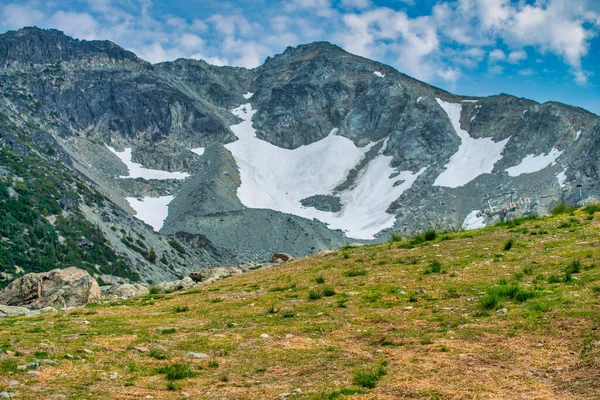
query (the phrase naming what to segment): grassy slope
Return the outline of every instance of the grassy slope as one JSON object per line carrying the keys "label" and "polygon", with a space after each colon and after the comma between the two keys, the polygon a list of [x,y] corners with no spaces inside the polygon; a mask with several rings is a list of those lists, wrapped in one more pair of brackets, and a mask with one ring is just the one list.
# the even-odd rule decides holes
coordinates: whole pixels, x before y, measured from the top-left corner
{"label": "grassy slope", "polygon": [[[600,280],[599,221],[581,212],[516,225],[449,234],[407,250],[405,242],[351,248],[300,260],[275,268],[255,271],[183,292],[88,307],[65,315],[0,319],[0,346],[11,354],[0,366],[0,391],[10,379],[18,379],[22,385],[8,389],[23,398],[52,398],[62,394],[74,398],[177,398],[182,390],[194,398],[277,398],[281,393],[302,390],[295,398],[444,399],[594,399],[600,392]],[[35,379],[14,368],[35,358],[36,352],[46,352],[37,356],[58,359],[59,366],[41,366]],[[193,366],[191,378],[169,381],[157,369],[179,363]],[[186,359],[187,351],[208,353],[209,359]],[[442,273],[424,273],[435,260],[441,264]],[[580,261],[580,267],[565,280],[572,261]],[[332,288],[336,294],[318,298],[325,288]],[[503,250],[509,238],[515,242],[510,250]],[[482,297],[492,304],[488,310],[481,303]],[[133,349],[140,346],[152,349],[152,353]],[[509,311],[503,315],[495,311],[503,306]],[[502,297],[502,292],[520,299]],[[316,283],[321,275],[325,283]]]}

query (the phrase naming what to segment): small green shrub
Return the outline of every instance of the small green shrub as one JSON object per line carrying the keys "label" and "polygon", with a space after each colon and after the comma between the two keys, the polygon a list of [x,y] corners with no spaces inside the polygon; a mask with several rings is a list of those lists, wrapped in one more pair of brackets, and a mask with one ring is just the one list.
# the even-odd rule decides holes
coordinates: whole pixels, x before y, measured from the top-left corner
{"label": "small green shrub", "polygon": [[330,297],[335,295],[336,293],[334,289],[330,287],[327,287],[323,289],[323,295],[326,297]]}
{"label": "small green shrub", "polygon": [[597,204],[592,204],[585,207],[584,207],[583,211],[590,215],[592,215],[600,211],[600,203],[595,203]]}
{"label": "small green shrub", "polygon": [[576,273],[580,273],[581,268],[581,264],[579,260],[574,260],[567,266],[566,271],[567,273],[576,274]]}
{"label": "small green shrub", "polygon": [[166,389],[170,391],[178,391],[179,389],[179,388],[174,382],[170,381],[169,380],[166,384]]}
{"label": "small green shrub", "polygon": [[177,380],[194,377],[195,375],[193,371],[189,365],[184,363],[175,363],[160,368],[156,371],[159,373],[165,375],[166,379],[170,381]]}
{"label": "small green shrub", "polygon": [[423,345],[429,345],[433,343],[432,339],[428,337],[424,337],[420,340],[420,344]]}
{"label": "small green shrub", "polygon": [[569,214],[573,213],[576,209],[576,207],[572,206],[568,206],[564,203],[560,203],[554,207],[551,211],[551,214],[555,216],[563,214]]}
{"label": "small green shrub", "polygon": [[208,367],[211,368],[217,368],[219,365],[218,361],[214,358],[213,358],[208,361]]}
{"label": "small green shrub", "polygon": [[387,374],[385,367],[385,363],[381,363],[376,369],[372,370],[367,369],[355,371],[353,382],[356,386],[372,389],[375,388],[377,383],[381,378]]}
{"label": "small green shrub", "polygon": [[376,291],[372,291],[364,295],[364,299],[366,302],[373,303],[378,301],[382,298],[382,294],[380,292]]}
{"label": "small green shrub", "polygon": [[436,260],[435,260],[428,265],[424,273],[427,274],[438,273],[436,274],[442,273],[442,267],[440,262]]}
{"label": "small green shrub", "polygon": [[168,328],[161,330],[161,334],[172,334],[176,332],[176,328]]}
{"label": "small green shrub", "polygon": [[343,273],[343,274],[345,277],[349,277],[366,276],[368,273],[368,271],[363,269],[361,270],[357,269],[353,269]]}
{"label": "small green shrub", "polygon": [[165,360],[169,358],[167,353],[164,350],[154,347],[149,350],[149,356],[155,359],[160,360]]}
{"label": "small green shrub", "polygon": [[428,229],[423,233],[423,237],[425,240],[426,241],[432,241],[436,239],[438,235],[437,231],[434,229]]}
{"label": "small green shrub", "polygon": [[308,294],[308,299],[312,301],[321,299],[323,296],[323,292],[319,290],[315,289],[311,289]]}
{"label": "small green shrub", "polygon": [[506,251],[510,250],[513,246],[514,245],[514,241],[513,239],[509,239],[505,244],[504,246],[504,250]]}
{"label": "small green shrub", "polygon": [[153,285],[151,286],[150,286],[148,294],[151,295],[155,295],[159,294],[159,288]]}
{"label": "small green shrub", "polygon": [[317,284],[321,284],[325,283],[325,278],[322,276],[318,276],[315,280]]}
{"label": "small green shrub", "polygon": [[548,277],[548,283],[552,284],[555,283],[560,283],[561,281],[561,279],[557,276],[553,274]]}
{"label": "small green shrub", "polygon": [[392,232],[390,237],[389,242],[401,242],[402,240],[402,236],[399,234],[395,232]]}
{"label": "small green shrub", "polygon": [[276,306],[272,305],[268,307],[266,311],[267,314],[275,314],[279,311],[274,307]]}
{"label": "small green shrub", "polygon": [[480,305],[485,309],[492,310],[490,309],[495,309],[498,307],[499,303],[499,298],[497,295],[493,294],[486,294],[485,296],[480,299]]}
{"label": "small green shrub", "polygon": [[185,305],[179,305],[175,307],[175,312],[177,313],[181,313],[189,311],[189,306]]}

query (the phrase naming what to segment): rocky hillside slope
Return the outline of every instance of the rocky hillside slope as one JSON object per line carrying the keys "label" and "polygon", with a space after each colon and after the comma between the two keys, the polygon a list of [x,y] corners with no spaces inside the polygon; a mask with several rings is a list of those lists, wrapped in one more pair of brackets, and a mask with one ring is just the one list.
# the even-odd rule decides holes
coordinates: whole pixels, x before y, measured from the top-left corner
{"label": "rocky hillside slope", "polygon": [[330,43],[315,43],[288,49],[254,70],[213,66],[198,60],[180,60],[152,65],[110,42],[74,40],[57,31],[28,28],[0,35],[0,112],[4,117],[0,130],[6,143],[19,134],[23,142],[51,146],[57,156],[117,208],[149,224],[153,230],[166,235],[196,235],[207,246],[203,260],[221,264],[233,261],[231,253],[243,261],[265,259],[279,250],[300,256],[358,241],[385,240],[392,231],[406,235],[433,227],[440,230],[481,227],[505,217],[547,213],[557,202],[586,203],[598,196],[599,117],[582,109],[552,102],[543,104],[506,95],[480,98],[457,96],[420,82],[387,66],[348,53]]}
{"label": "rocky hillside slope", "polygon": [[590,207],[587,212],[579,211],[550,218],[520,221],[481,230],[417,237],[404,241],[365,246],[348,246],[336,252],[322,254],[266,269],[256,270],[184,291],[162,295],[154,293],[143,297],[69,310],[65,315],[43,314],[38,316],[0,319],[0,391],[11,393],[19,399],[102,398],[205,399],[471,399],[475,398],[572,400],[597,399],[600,388],[600,344],[598,304],[600,298],[599,207]]}

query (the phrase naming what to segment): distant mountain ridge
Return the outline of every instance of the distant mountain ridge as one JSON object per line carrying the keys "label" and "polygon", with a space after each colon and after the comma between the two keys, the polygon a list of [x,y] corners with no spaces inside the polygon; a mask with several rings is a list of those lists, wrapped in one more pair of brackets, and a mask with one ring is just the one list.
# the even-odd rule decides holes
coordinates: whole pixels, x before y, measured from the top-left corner
{"label": "distant mountain ridge", "polygon": [[[559,202],[589,202],[599,197],[599,117],[582,109],[552,102],[542,104],[504,94],[482,98],[457,96],[403,74],[388,66],[349,53],[325,41],[290,48],[254,69],[212,66],[203,61],[182,59],[151,65],[111,42],[75,40],[56,30],[26,28],[0,35],[0,134],[5,147],[31,146],[48,148],[117,208],[151,222],[164,236],[184,232],[205,237],[211,247],[204,264],[265,260],[278,250],[300,256],[362,240],[385,240],[392,231],[407,235],[432,227],[440,230],[486,226],[502,218],[546,212]],[[142,277],[149,261],[136,257]],[[149,236],[163,237],[146,227]],[[161,174],[142,175],[153,170]]]}

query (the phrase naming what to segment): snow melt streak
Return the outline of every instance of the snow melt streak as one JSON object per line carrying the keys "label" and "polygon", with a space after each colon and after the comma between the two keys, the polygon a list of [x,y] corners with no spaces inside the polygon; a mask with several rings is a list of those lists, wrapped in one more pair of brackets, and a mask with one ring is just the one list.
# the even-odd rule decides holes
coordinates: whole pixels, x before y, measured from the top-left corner
{"label": "snow melt streak", "polygon": [[160,196],[162,197],[154,198],[146,197],[140,200],[136,198],[130,197],[125,198],[136,212],[136,217],[154,228],[154,230],[158,232],[162,227],[168,215],[168,205],[174,198],[174,196]]}
{"label": "snow melt streak", "polygon": [[[402,172],[399,178],[389,179],[390,174],[395,172],[389,165],[391,158],[380,154],[363,170],[354,187],[340,194],[342,209],[339,213],[326,212],[302,206],[300,200],[319,194],[329,194],[341,183],[345,180],[350,170],[356,166],[374,144],[370,144],[362,148],[356,147],[351,140],[337,135],[336,128],[325,139],[291,150],[281,148],[256,138],[251,119],[255,112],[249,104],[245,104],[231,111],[244,121],[231,127],[238,140],[225,146],[232,152],[240,171],[241,183],[237,193],[243,204],[251,208],[266,208],[328,223],[330,228],[344,230],[349,237],[371,239],[378,232],[393,225],[395,216],[385,212],[389,205],[411,186],[420,173]],[[399,179],[405,179],[404,183],[394,187],[394,182]]]}
{"label": "snow melt streak", "polygon": [[455,188],[465,185],[482,174],[491,173],[496,162],[501,159],[504,148],[509,139],[498,142],[495,142],[490,138],[473,139],[466,130],[461,129],[460,120],[462,109],[462,104],[457,104],[449,103],[437,98],[437,102],[444,110],[447,114],[457,134],[461,138],[461,143],[458,150],[451,158],[449,162],[446,166],[446,170],[440,174],[434,183],[434,186],[441,186]]}
{"label": "snow melt streak", "polygon": [[128,170],[128,176],[122,176],[119,178],[133,178],[156,179],[162,180],[165,179],[184,179],[190,176],[189,174],[181,172],[170,172],[145,168],[141,165],[132,161],[132,148],[125,148],[123,152],[118,152],[113,148],[107,145],[108,149],[118,157],[126,166]]}
{"label": "snow melt streak", "polygon": [[515,177],[527,173],[532,173],[540,171],[549,166],[555,164],[555,162],[562,153],[562,152],[555,148],[553,148],[548,154],[544,155],[538,155],[530,154],[525,157],[518,165],[511,167],[506,170],[511,177]]}

